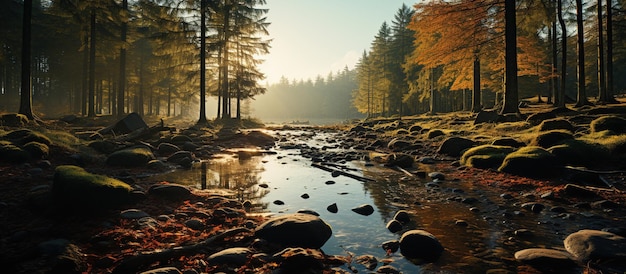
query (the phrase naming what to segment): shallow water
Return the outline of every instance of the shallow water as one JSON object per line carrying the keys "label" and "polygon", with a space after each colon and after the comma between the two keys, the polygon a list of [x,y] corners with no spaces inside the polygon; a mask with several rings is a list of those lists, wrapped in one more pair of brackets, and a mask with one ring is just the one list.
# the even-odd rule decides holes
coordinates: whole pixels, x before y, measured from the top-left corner
{"label": "shallow water", "polygon": [[[506,202],[496,193],[458,181],[443,181],[432,187],[426,186],[428,179],[408,178],[403,173],[375,165],[368,165],[363,161],[352,161],[344,164],[351,173],[375,180],[370,182],[363,182],[343,176],[333,177],[331,173],[311,166],[311,160],[303,157],[298,149],[282,149],[278,147],[272,149],[273,154],[265,154],[245,160],[229,155],[207,161],[205,175],[200,164],[190,170],[179,170],[159,177],[159,179],[185,184],[200,188],[231,189],[241,200],[251,200],[256,206],[254,210],[258,212],[283,213],[293,213],[301,209],[309,209],[318,212],[321,218],[332,226],[333,235],[322,248],[325,253],[335,255],[374,255],[379,261],[386,258],[393,260],[392,265],[404,273],[463,273],[483,273],[489,269],[506,269],[515,271],[517,266],[513,258],[514,252],[525,248],[538,247],[562,249],[562,240],[570,233],[583,228],[598,228],[617,220],[600,216],[602,212],[588,212],[584,214],[574,214],[572,219],[554,218],[555,213],[546,210],[539,214],[521,211],[520,204],[529,198],[520,196]],[[410,229],[424,229],[437,237],[445,248],[443,256],[434,264],[417,265],[405,259],[397,252],[388,256],[381,247],[382,242],[400,239],[401,233]],[[279,135],[291,142],[319,148],[326,146],[325,151],[342,151],[327,142],[337,138],[335,134],[306,131],[281,131],[271,133]],[[386,229],[386,224],[400,208],[409,211],[413,218],[403,231],[393,234]],[[364,216],[354,213],[351,209],[363,204],[374,205],[375,211],[371,216]],[[325,209],[334,202],[340,211],[332,213]],[[530,235],[514,234],[519,229],[532,231]],[[466,197],[477,198],[474,203],[462,202]],[[469,226],[455,225],[456,220],[464,220]],[[353,266],[364,272],[364,267],[354,261]],[[301,198],[302,194],[309,194],[309,199]],[[275,204],[276,199],[282,201],[282,205]],[[325,183],[334,180],[334,185]],[[428,165],[420,169],[429,170]],[[267,183],[267,188],[259,187]]]}

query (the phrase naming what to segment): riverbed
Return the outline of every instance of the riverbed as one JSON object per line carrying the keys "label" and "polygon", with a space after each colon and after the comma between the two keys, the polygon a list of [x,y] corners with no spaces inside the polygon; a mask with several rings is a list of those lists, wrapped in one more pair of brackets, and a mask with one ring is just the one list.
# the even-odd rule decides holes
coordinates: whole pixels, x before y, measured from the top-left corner
{"label": "riverbed", "polygon": [[[379,261],[384,261],[404,273],[480,273],[497,269],[517,272],[521,266],[515,261],[513,253],[525,248],[539,247],[563,250],[563,239],[570,233],[583,229],[601,229],[625,222],[624,215],[607,209],[578,208],[573,205],[564,206],[536,194],[522,191],[502,191],[478,186],[453,178],[436,179],[418,175],[438,171],[445,175],[445,170],[436,170],[435,165],[420,164],[408,174],[369,160],[369,152],[357,151],[342,144],[343,132],[306,129],[266,130],[280,140],[277,145],[266,150],[235,150],[195,164],[192,169],[172,172],[158,178],[199,188],[224,189],[242,201],[247,200],[252,202],[251,214],[276,215],[306,209],[315,211],[332,227],[333,235],[321,249],[328,255],[374,255]],[[423,229],[435,235],[446,249],[443,255],[436,263],[419,265],[403,258],[399,252],[388,254],[380,246],[385,241],[398,240],[403,232],[411,229]],[[312,166],[310,150],[319,151],[320,155],[337,154],[348,154],[354,157],[331,163],[338,169],[355,177],[342,176]],[[403,231],[392,233],[385,226],[398,210],[409,211],[412,221],[403,227]],[[366,204],[374,206],[374,213],[368,216],[359,215],[350,209]],[[530,210],[527,203],[540,203],[546,210]],[[333,213],[326,209],[335,203],[339,211]],[[354,261],[352,267],[362,271],[366,268]]]}

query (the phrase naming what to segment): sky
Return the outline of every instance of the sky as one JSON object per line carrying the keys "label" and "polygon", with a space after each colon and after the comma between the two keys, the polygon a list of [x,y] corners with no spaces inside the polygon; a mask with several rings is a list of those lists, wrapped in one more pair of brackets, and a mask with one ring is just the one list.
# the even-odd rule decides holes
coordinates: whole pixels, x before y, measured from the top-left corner
{"label": "sky", "polygon": [[334,73],[347,67],[352,70],[365,49],[369,51],[370,45],[383,22],[390,24],[403,3],[411,7],[416,0],[279,0],[267,0],[267,4],[259,7],[268,9],[267,19],[271,24],[268,29],[270,34],[268,39],[272,39],[270,53],[259,57],[265,60],[258,68],[265,73],[267,83],[276,83],[283,76],[290,80],[310,79],[314,80],[319,74],[325,79],[330,71]]}

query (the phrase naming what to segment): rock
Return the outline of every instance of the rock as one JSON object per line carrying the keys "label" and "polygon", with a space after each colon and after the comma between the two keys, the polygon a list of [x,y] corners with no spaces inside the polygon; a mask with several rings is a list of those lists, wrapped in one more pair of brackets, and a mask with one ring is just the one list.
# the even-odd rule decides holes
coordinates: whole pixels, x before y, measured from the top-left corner
{"label": "rock", "polygon": [[410,222],[410,213],[404,210],[400,210],[394,215],[393,219],[398,221],[402,224],[406,224]]}
{"label": "rock", "polygon": [[481,110],[477,115],[474,121],[474,125],[484,123],[494,123],[498,121],[499,117],[497,111],[491,111]]}
{"label": "rock", "polygon": [[463,220],[456,220],[455,223],[455,225],[462,227],[468,227],[469,225],[469,223],[467,221]]}
{"label": "rock", "polygon": [[336,184],[336,182],[332,180],[329,180],[324,183],[327,185],[332,185]]}
{"label": "rock", "polygon": [[570,254],[566,252],[558,250],[541,248],[530,248],[522,250],[516,252],[514,256],[516,260],[532,266],[537,269],[545,271],[549,273],[555,273],[564,271],[564,268],[575,266],[575,262]]}
{"label": "rock", "polygon": [[546,150],[540,147],[532,146],[524,147],[506,156],[502,164],[498,169],[498,171],[526,177],[543,178],[553,175],[557,169],[558,164],[556,160],[556,157]]}
{"label": "rock", "polygon": [[121,135],[126,134],[133,132],[137,130],[146,129],[148,128],[148,126],[139,114],[135,112],[129,114],[123,118],[119,120],[113,125],[99,131],[102,134],[107,134],[111,132],[117,135]]}
{"label": "rock", "polygon": [[73,244],[68,244],[63,247],[62,252],[54,257],[51,261],[51,268],[48,273],[86,273],[88,266],[86,259],[87,255],[82,253],[79,247]]}
{"label": "rock", "polygon": [[195,218],[185,221],[184,224],[185,226],[190,228],[194,230],[202,230],[205,226],[204,222],[202,220]]}
{"label": "rock", "polygon": [[600,166],[602,165],[611,159],[611,154],[608,148],[592,141],[575,139],[567,139],[554,146],[548,148],[549,152],[556,156],[560,163],[571,165],[591,167],[596,166]]}
{"label": "rock", "polygon": [[529,146],[538,146],[546,149],[559,144],[566,140],[575,139],[571,132],[563,130],[550,130],[552,131],[541,132],[530,142]]}
{"label": "rock", "polygon": [[70,241],[66,239],[52,239],[54,240],[49,240],[38,244],[38,250],[40,254],[52,257],[62,254],[66,248],[70,245]]}
{"label": "rock", "polygon": [[357,207],[350,209],[354,212],[361,215],[368,216],[374,213],[374,209],[371,205],[367,204],[364,204]]}
{"label": "rock", "polygon": [[191,190],[186,186],[178,184],[162,182],[164,183],[153,184],[148,190],[148,194],[157,196],[171,200],[182,200],[187,198],[191,196]]}
{"label": "rock", "polygon": [[443,173],[439,172],[430,172],[429,174],[428,172],[428,177],[431,177],[429,178],[433,179],[445,180],[445,175]]}
{"label": "rock", "polygon": [[244,265],[248,260],[248,256],[254,252],[251,249],[243,247],[235,247],[233,248],[229,248],[212,254],[208,257],[207,262],[213,264],[224,264],[240,266]]}
{"label": "rock", "polygon": [[586,263],[592,260],[619,259],[623,259],[626,258],[626,238],[609,232],[594,230],[581,230],[567,236],[564,242],[565,249],[581,262]]}
{"label": "rock", "polygon": [[105,140],[97,140],[89,143],[88,146],[93,149],[101,153],[108,154],[115,152],[117,146],[118,145],[113,142]]}
{"label": "rock", "polygon": [[394,267],[390,265],[384,265],[377,269],[376,273],[393,274],[400,274],[401,272]]}
{"label": "rock", "polygon": [[160,160],[152,160],[147,163],[147,168],[152,170],[159,171],[166,171],[170,168],[169,167],[167,164]]}
{"label": "rock", "polygon": [[437,153],[446,155],[454,157],[459,157],[463,151],[468,149],[477,145],[477,142],[466,138],[454,136],[448,138],[444,140],[438,149]]}
{"label": "rock", "polygon": [[542,121],[538,127],[538,131],[543,132],[541,131],[560,130],[565,130],[570,132],[574,132],[574,127],[569,121],[562,118],[557,118],[553,119],[550,119]]}
{"label": "rock", "polygon": [[387,241],[382,243],[382,246],[383,250],[388,251],[386,252],[394,253],[398,250],[400,246],[400,242],[397,240],[390,240],[392,241]]}
{"label": "rock", "polygon": [[362,256],[358,256],[355,258],[357,262],[363,265],[369,270],[373,270],[377,267],[378,263],[378,261],[375,256],[371,255],[360,255]]}
{"label": "rock", "polygon": [[120,218],[125,219],[141,219],[139,218],[149,217],[150,215],[145,212],[138,209],[129,209],[122,211],[120,214]]}
{"label": "rock", "polygon": [[30,159],[30,154],[12,143],[7,141],[0,141],[0,161],[6,161],[12,163],[16,163],[16,164],[25,162]]}
{"label": "rock", "polygon": [[403,227],[402,223],[397,220],[393,219],[394,220],[390,220],[386,225],[386,227],[390,232],[395,233],[401,231]]}
{"label": "rock", "polygon": [[334,203],[332,204],[327,207],[327,211],[331,212],[332,213],[337,213],[338,211],[338,207],[336,203]]}
{"label": "rock", "polygon": [[399,153],[395,153],[397,154],[392,154],[387,157],[385,165],[388,166],[392,166],[390,167],[396,166],[404,168],[409,168],[413,166],[415,160],[413,156],[407,154]]}
{"label": "rock", "polygon": [[436,129],[430,129],[426,134],[426,138],[429,139],[433,139],[440,136],[444,136],[445,134],[442,130]]}
{"label": "rock", "polygon": [[394,138],[387,144],[387,148],[393,151],[400,151],[412,145],[411,143],[405,140],[398,138]]}
{"label": "rock", "polygon": [[95,208],[112,208],[130,201],[130,193],[132,189],[129,185],[119,180],[105,176],[93,174],[86,171],[82,168],[75,166],[66,165],[57,167],[55,171],[52,188],[53,197],[60,203],[80,209]]}
{"label": "rock", "polygon": [[539,113],[535,113],[528,116],[526,120],[529,123],[533,125],[536,125],[540,123],[545,120],[554,119],[557,117],[555,113],[553,112],[537,112]]}
{"label": "rock", "polygon": [[610,131],[617,134],[622,134],[626,133],[626,119],[618,116],[608,115],[606,116],[602,116],[594,120],[590,124],[590,128],[592,133],[604,131]]}
{"label": "rock", "polygon": [[323,246],[332,234],[331,226],[318,217],[313,215],[307,214],[296,213],[272,218],[255,229],[255,236],[264,240],[287,247],[320,248]]}
{"label": "rock", "polygon": [[150,160],[154,160],[155,158],[151,151],[146,148],[130,148],[117,151],[108,156],[106,162],[107,164],[112,166],[129,167],[139,167],[147,165]]}
{"label": "rock", "polygon": [[15,127],[23,127],[28,124],[29,120],[25,115],[16,113],[7,113],[9,114],[4,114],[0,115],[0,126]]}
{"label": "rock", "polygon": [[300,196],[300,197],[304,199],[307,199],[311,197],[306,193],[305,193]]}
{"label": "rock", "polygon": [[513,138],[507,137],[501,137],[503,138],[498,138],[492,141],[491,145],[500,146],[505,146],[517,148],[526,146],[526,144]]}
{"label": "rock", "polygon": [[179,151],[181,151],[181,149],[177,146],[173,144],[169,143],[160,143],[157,148],[157,152],[161,155],[170,155]]}
{"label": "rock", "polygon": [[515,151],[516,149],[512,147],[506,146],[484,145],[480,145],[467,150],[463,154],[460,159],[461,164],[472,167],[485,169],[492,168],[498,168],[503,162],[507,155]]}
{"label": "rock", "polygon": [[403,234],[400,240],[400,248],[401,254],[407,258],[417,260],[420,262],[434,262],[440,257],[444,250],[444,248],[436,237],[430,233],[423,230],[410,230]]}
{"label": "rock", "polygon": [[[200,146],[192,142],[185,142],[182,146],[182,148],[183,150],[192,152],[197,150]],[[240,156],[240,159],[244,159],[246,158],[241,158]]]}
{"label": "rock", "polygon": [[155,269],[147,271],[141,272],[138,274],[182,274],[182,272],[176,268],[174,267],[163,267],[161,268]]}
{"label": "rock", "polygon": [[278,205],[284,205],[285,203],[281,200],[275,200],[274,199],[273,204]]}
{"label": "rock", "polygon": [[275,141],[274,137],[266,133],[256,130],[252,130],[254,131],[250,131],[245,134],[246,139],[253,145],[261,147],[269,146],[274,145]]}
{"label": "rock", "polygon": [[178,164],[184,167],[191,167],[192,160],[195,158],[193,154],[194,153],[192,153],[188,151],[178,151],[173,154],[167,158],[167,162]]}
{"label": "rock", "polygon": [[25,151],[29,153],[32,159],[38,159],[47,158],[49,154],[49,146],[45,144],[37,142],[30,142],[25,144],[22,148]]}
{"label": "rock", "polygon": [[308,214],[316,216],[321,216],[316,211],[308,209],[301,209],[296,212],[297,213]]}
{"label": "rock", "polygon": [[9,132],[0,138],[1,139],[7,140],[16,145],[21,146],[27,143],[31,142],[35,142],[42,143],[49,146],[53,143],[48,137],[39,132],[28,129],[20,129]]}
{"label": "rock", "polygon": [[521,205],[522,208],[529,210],[535,213],[538,213],[545,209],[545,205],[541,204],[542,203],[529,202]]}
{"label": "rock", "polygon": [[324,266],[323,262],[326,258],[326,256],[321,250],[300,248],[285,248],[285,249],[273,255],[272,258],[275,261],[280,262],[280,269],[277,273],[321,273]]}
{"label": "rock", "polygon": [[600,197],[596,193],[582,186],[577,185],[573,184],[566,184],[563,190],[563,192],[570,196],[576,197],[587,198],[591,198]]}
{"label": "rock", "polygon": [[506,200],[509,200],[514,198],[511,194],[507,193],[504,193],[500,195],[500,197]]}

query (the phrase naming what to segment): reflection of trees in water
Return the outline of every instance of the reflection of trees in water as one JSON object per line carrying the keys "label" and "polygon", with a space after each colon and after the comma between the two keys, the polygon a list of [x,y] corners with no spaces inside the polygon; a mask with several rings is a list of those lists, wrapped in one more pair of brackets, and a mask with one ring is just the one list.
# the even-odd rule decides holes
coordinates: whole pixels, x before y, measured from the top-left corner
{"label": "reflection of trees in water", "polygon": [[[239,160],[232,158],[219,159],[210,161],[206,167],[207,169],[205,178],[207,183],[206,188],[228,189],[237,192],[237,198],[243,201],[248,200],[257,206],[260,202],[260,199],[268,194],[269,190],[258,187],[261,178],[260,174],[263,170],[261,163],[261,157],[252,157],[251,159],[243,160]],[[261,204],[262,208],[266,208],[267,206]]]}

